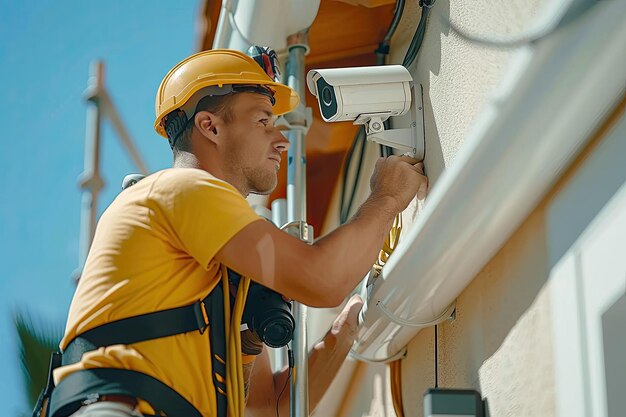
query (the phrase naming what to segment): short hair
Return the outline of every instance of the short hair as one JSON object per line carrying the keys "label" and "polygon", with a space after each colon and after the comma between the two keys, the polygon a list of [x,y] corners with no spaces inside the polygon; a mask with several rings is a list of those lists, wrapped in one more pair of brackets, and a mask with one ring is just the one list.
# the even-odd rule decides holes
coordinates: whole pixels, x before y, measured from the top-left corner
{"label": "short hair", "polygon": [[191,136],[195,123],[194,121],[196,113],[203,111],[208,111],[222,118],[226,123],[230,123],[233,119],[233,116],[231,102],[234,95],[230,94],[231,95],[219,96],[206,96],[201,99],[196,106],[195,111],[187,123],[184,131],[180,133],[180,137],[176,141],[172,147],[175,158],[179,152],[188,152],[192,150],[191,140]]}

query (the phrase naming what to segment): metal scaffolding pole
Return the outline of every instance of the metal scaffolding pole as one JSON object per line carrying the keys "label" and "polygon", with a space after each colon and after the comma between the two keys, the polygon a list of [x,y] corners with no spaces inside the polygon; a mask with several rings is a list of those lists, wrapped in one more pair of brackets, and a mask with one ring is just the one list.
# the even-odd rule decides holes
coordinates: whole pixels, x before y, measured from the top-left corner
{"label": "metal scaffolding pole", "polygon": [[[288,154],[287,206],[288,216],[288,222],[299,222],[305,227],[300,227],[302,240],[313,239],[306,223],[306,146],[305,140],[307,124],[306,110],[302,101],[297,109],[286,117],[292,127],[288,133],[288,137],[291,145]],[[293,372],[290,384],[290,417],[309,417],[308,378],[307,313],[307,307],[300,303],[294,302],[293,312],[296,323],[292,345],[292,350],[294,354]],[[306,32],[301,32],[288,38],[289,50],[289,60],[287,66],[287,84],[297,92],[303,102],[305,95],[305,74],[304,57],[307,51]]]}
{"label": "metal scaffolding pole", "polygon": [[86,129],[86,138],[84,160],[84,170],[79,179],[79,185],[82,190],[79,257],[79,265],[75,275],[76,280],[80,277],[95,231],[96,223],[98,196],[104,184],[99,172],[100,162],[100,156],[101,119],[102,119],[99,97],[103,89],[104,77],[104,64],[100,61],[91,63],[88,86],[84,94],[85,98],[88,103]]}
{"label": "metal scaffolding pole", "polygon": [[78,268],[73,275],[76,282],[80,277],[96,230],[98,200],[99,194],[105,184],[100,174],[101,123],[108,116],[128,153],[142,174],[147,175],[148,170],[125,127],[113,104],[111,99],[104,86],[104,63],[100,61],[94,61],[91,65],[88,86],[84,94],[85,99],[88,103],[86,129],[86,138],[84,160],[84,170],[79,179],[79,185],[82,190],[79,260]]}

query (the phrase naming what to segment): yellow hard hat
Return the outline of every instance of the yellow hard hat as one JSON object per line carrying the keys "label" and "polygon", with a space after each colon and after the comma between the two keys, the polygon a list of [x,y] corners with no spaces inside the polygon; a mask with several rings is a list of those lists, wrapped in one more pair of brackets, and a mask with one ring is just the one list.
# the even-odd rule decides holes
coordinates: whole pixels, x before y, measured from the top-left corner
{"label": "yellow hard hat", "polygon": [[[195,106],[201,97],[209,94],[203,94],[198,97],[192,97],[201,89],[214,86],[220,87],[230,85],[260,85],[269,87],[274,93],[275,102],[273,108],[274,114],[279,115],[288,113],[298,105],[299,99],[297,92],[291,88],[272,79],[254,59],[243,53],[235,50],[215,49],[194,54],[182,61],[169,71],[162,81],[157,92],[155,107],[156,117],[154,128],[162,137],[168,137],[162,124],[163,118],[173,111],[179,109],[184,108],[187,103],[192,104],[193,110],[182,109],[188,113],[195,111]],[[187,114],[188,119],[194,114]]]}

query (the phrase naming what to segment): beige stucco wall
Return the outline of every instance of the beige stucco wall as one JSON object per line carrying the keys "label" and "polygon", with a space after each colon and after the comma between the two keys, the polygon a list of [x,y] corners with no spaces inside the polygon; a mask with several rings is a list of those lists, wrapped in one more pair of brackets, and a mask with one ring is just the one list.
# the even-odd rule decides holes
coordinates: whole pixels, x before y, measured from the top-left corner
{"label": "beige stucco wall", "polygon": [[[529,416],[540,410],[542,416],[554,415],[552,359],[549,294],[545,286],[548,278],[545,239],[545,216],[542,208],[538,208],[457,299],[456,318],[439,326],[438,351],[439,386],[453,388],[475,388],[488,398],[491,416]],[[422,330],[409,345],[407,358],[403,363],[403,395],[407,416],[422,416],[422,393],[434,384],[433,362],[420,359],[431,355],[434,348],[433,328]]]}
{"label": "beige stucco wall", "polygon": [[[494,34],[499,35],[513,34],[527,30],[533,23],[542,2],[536,0],[497,2],[486,0],[479,0],[468,2],[437,0],[432,10],[422,48],[414,63],[410,69],[415,81],[421,83],[424,89],[424,113],[426,137],[426,157],[425,162],[430,178],[435,182],[443,169],[453,161],[473,121],[492,91],[504,74],[514,49],[492,48],[468,42],[449,29],[448,20],[463,30],[482,35]],[[417,2],[407,1],[402,21],[393,40],[389,63],[401,63],[417,26],[421,13]]]}

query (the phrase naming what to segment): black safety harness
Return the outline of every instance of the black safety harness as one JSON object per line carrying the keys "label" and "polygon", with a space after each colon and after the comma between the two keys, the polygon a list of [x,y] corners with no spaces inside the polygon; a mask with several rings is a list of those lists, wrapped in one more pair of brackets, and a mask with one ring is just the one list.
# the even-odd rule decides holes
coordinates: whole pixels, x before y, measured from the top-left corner
{"label": "black safety harness", "polygon": [[70,342],[63,352],[52,354],[47,386],[40,396],[32,417],[61,417],[70,415],[78,410],[81,406],[95,402],[101,397],[107,395],[123,395],[146,400],[155,410],[157,415],[165,415],[169,417],[202,417],[201,413],[188,401],[172,388],[160,381],[146,374],[131,370],[108,368],[86,369],[71,373],[55,387],[52,376],[53,369],[79,362],[83,354],[101,347],[119,344],[131,344],[196,331],[203,335],[208,327],[211,350],[212,378],[216,394],[218,417],[227,417],[226,381],[226,347],[224,317],[224,296],[221,281],[205,298],[191,305],[135,316],[107,323],[82,333]]}

